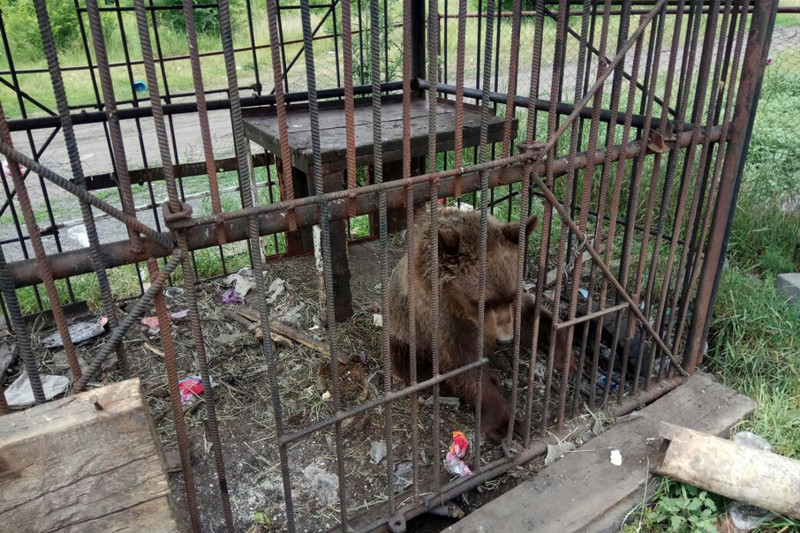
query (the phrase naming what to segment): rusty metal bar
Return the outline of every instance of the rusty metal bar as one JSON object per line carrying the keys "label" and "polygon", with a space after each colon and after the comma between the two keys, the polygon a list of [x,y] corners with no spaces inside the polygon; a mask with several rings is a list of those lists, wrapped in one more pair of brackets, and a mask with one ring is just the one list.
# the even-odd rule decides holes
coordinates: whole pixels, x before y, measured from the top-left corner
{"label": "rusty metal bar", "polygon": [[[370,0],[370,36],[372,96],[372,115],[374,184],[383,184],[383,171],[382,107],[380,85],[380,45],[379,0]],[[389,333],[390,329],[389,291],[388,225],[386,191],[380,191],[379,196],[379,235],[380,247],[379,258],[380,264],[381,310],[384,321],[381,330],[381,355],[383,375],[383,387],[384,395],[392,392],[392,382]],[[386,458],[387,495],[389,514],[394,514],[396,510],[394,490],[394,451],[392,430],[393,426],[393,403],[387,403],[384,409],[384,439],[387,451]],[[354,171],[355,163],[355,134],[353,121],[347,123],[348,141],[348,171],[351,163]],[[342,515],[342,523],[346,524],[346,514]],[[332,358],[332,364],[338,365],[338,361]],[[352,120],[352,107],[349,115]],[[350,203],[351,209],[355,203]]]}
{"label": "rusty metal bar", "polygon": [[[478,305],[477,326],[478,334],[475,343],[475,352],[478,357],[483,353],[485,332],[485,307],[486,301],[488,228],[489,184],[489,174],[485,171],[480,174],[481,188],[480,227],[479,236],[479,260]],[[487,19],[484,46],[484,63],[483,68],[480,133],[478,152],[478,164],[484,163],[489,157],[488,136],[488,124],[490,108],[490,102],[488,98],[491,80],[492,52],[494,21],[493,17],[495,5],[494,0],[487,0]],[[482,406],[486,374],[483,367],[479,367],[475,374],[475,424],[473,448],[473,459],[476,470],[481,468],[481,452]],[[513,425],[515,415],[511,411],[509,424]]]}
{"label": "rusty metal bar", "polygon": [[[435,174],[436,168],[437,96],[439,38],[438,0],[428,0],[427,39],[427,60],[428,64],[427,75],[429,86],[427,94],[428,110],[428,133],[427,173],[435,172],[429,181],[429,198],[430,236],[428,264],[431,298],[431,320],[432,330],[431,341],[432,363],[432,374],[434,378],[440,375],[440,297],[438,237],[439,229],[439,219],[438,192],[440,178]],[[433,385],[432,396],[433,426],[431,440],[433,449],[438,449],[440,440],[440,408],[439,401],[440,387],[438,381]],[[441,486],[442,465],[437,461],[434,470],[433,480],[436,488]]]}
{"label": "rusty metal bar", "polygon": [[[346,172],[348,190],[357,188],[354,110],[353,77],[353,59],[351,27],[352,23],[351,0],[342,0],[341,4],[342,14],[342,39],[344,78],[344,103],[346,134],[346,155],[347,163]],[[350,215],[354,215],[354,204],[351,204]],[[374,79],[373,82],[373,98],[375,98],[374,91]],[[380,90],[377,97],[380,99]]]}
{"label": "rusty metal bar", "polygon": [[[702,248],[706,240],[711,223],[714,210],[713,203],[716,197],[723,165],[725,151],[718,149],[715,158],[711,181],[711,189],[708,194],[702,228],[697,244],[698,249]],[[743,50],[746,25],[745,9],[750,2],[743,2],[738,19],[739,26],[737,30],[735,47],[732,58],[729,77],[727,81],[723,80],[723,84],[730,88],[734,86]],[[736,91],[728,89],[726,96],[722,126],[721,138],[727,139],[733,110],[734,99]],[[684,300],[678,323],[678,328],[674,338],[681,339],[684,329],[691,299],[687,296]],[[702,265],[705,261],[705,256],[700,263],[693,265],[687,295],[694,293],[694,288],[701,273]]]}
{"label": "rusty metal bar", "polygon": [[[285,49],[279,45],[278,24],[279,17],[277,1],[267,0],[267,5],[269,28],[270,47],[273,71],[273,89],[278,123],[280,146],[280,155],[282,164],[281,179],[281,189],[282,195],[281,200],[291,200],[295,198],[294,188],[292,159],[289,144],[286,103],[286,97],[283,84],[284,74],[280,61],[280,51]],[[352,76],[346,77],[344,93],[347,107],[348,91],[352,93]],[[296,228],[296,219],[293,211],[288,212],[290,227],[293,232]],[[348,56],[345,48],[345,73],[347,72]],[[345,37],[346,47],[351,37],[348,33]],[[348,18],[346,22],[348,28],[350,22]],[[350,150],[348,145],[348,155]]]}
{"label": "rusty metal bar", "polygon": [[[409,363],[410,387],[417,385],[416,330],[416,291],[414,269],[416,261],[415,218],[414,185],[408,184],[405,189],[406,225],[407,230],[406,243],[408,299]],[[406,183],[411,183],[411,128],[410,123],[412,56],[412,24],[413,0],[404,0],[403,5],[403,178]],[[419,425],[414,423],[412,427],[412,481],[414,502],[418,504],[420,500],[419,485]],[[418,392],[411,392],[411,421],[419,419],[419,405]]]}
{"label": "rusty metal bar", "polygon": [[[338,350],[336,336],[336,326],[332,264],[330,211],[327,199],[323,196],[317,196],[317,204],[320,212],[321,248],[323,271],[323,287],[325,298],[324,304],[327,317],[328,344],[330,352],[330,361],[333,408],[335,412],[341,411],[341,394],[338,367]],[[305,66],[309,100],[309,112],[313,161],[313,181],[316,194],[324,193],[322,170],[318,105],[316,90],[316,80],[310,15],[309,0],[301,0],[301,17],[304,42]],[[340,481],[345,479],[345,469],[341,422],[335,422],[334,430],[337,471]],[[347,495],[344,482],[340,482],[338,487],[339,499],[339,509],[342,531],[346,533],[348,528],[347,511]],[[379,80],[373,80],[373,94],[375,90],[375,85]],[[372,52],[378,54],[377,46]]]}
{"label": "rusty metal bar", "polygon": [[[170,320],[163,292],[159,289],[153,296],[159,327],[159,334],[163,349],[167,382],[176,433],[176,437],[182,468],[181,468],[192,532],[199,533],[202,529],[202,525],[196,491],[193,469],[191,463],[190,448],[179,387],[179,376],[175,345],[172,337]],[[155,285],[160,273],[155,259],[150,258],[147,263],[151,283]]]}
{"label": "rusty metal bar", "polygon": [[[290,206],[297,210],[298,227],[308,227],[319,223],[319,215],[315,206],[318,197],[298,198],[291,202],[281,202],[233,212],[225,212],[219,217],[204,217],[193,219],[187,237],[191,251],[217,245],[212,228],[220,217],[226,224],[226,233],[230,242],[247,239],[247,227],[237,220],[259,215],[258,230],[262,236],[288,230],[288,222],[280,213]],[[357,188],[357,215],[372,213],[377,209],[377,192],[386,189],[388,208],[396,208],[405,206],[405,193],[399,189],[413,189],[414,204],[421,204],[430,200],[429,189],[429,174],[389,182]],[[138,253],[131,252],[127,240],[100,245],[107,268],[144,261],[151,255],[158,257],[167,257],[173,247],[162,244],[165,235],[160,233],[162,240],[144,239],[144,250]],[[91,268],[82,251],[69,251],[50,256],[53,267],[53,275],[58,279],[91,272]],[[438,197],[452,196],[455,189],[453,176],[461,174],[464,192],[479,190],[480,169],[472,167],[439,172]],[[490,162],[482,166],[489,169],[490,188],[521,181],[523,166],[518,164],[498,168]],[[10,263],[9,268],[17,288],[42,283],[35,271],[35,261],[29,259]],[[599,148],[597,157],[611,162],[633,158],[648,152],[647,142],[633,141],[626,145],[623,153],[618,145],[607,151]],[[350,193],[346,191],[324,193],[323,198],[330,202],[331,220],[340,220],[347,217],[346,204]],[[563,175],[567,166],[567,158],[558,158],[550,163],[555,176]],[[691,139],[691,132],[678,135],[676,143],[686,147]],[[713,126],[709,138],[712,143],[719,142],[721,129]],[[579,153],[576,158],[576,169],[586,165],[586,153]],[[546,162],[533,163],[533,172],[541,172]],[[530,155],[522,154],[509,159],[528,159]],[[0,142],[0,154],[3,146]]]}
{"label": "rusty metal bar", "polygon": [[[103,31],[97,0],[86,0],[86,6],[90,28],[103,94],[106,119],[110,130],[111,142],[113,147],[112,156],[119,183],[119,189],[123,212],[129,216],[136,218],[130,180],[127,169],[127,161],[120,122]],[[132,227],[128,225],[128,229],[132,248],[136,251],[141,250],[141,237],[134,231]]]}
{"label": "rusty metal bar", "polygon": [[[617,291],[630,306],[631,311],[635,314],[637,319],[641,321],[643,326],[662,350],[665,352],[682,376],[687,376],[689,375],[682,367],[662,339],[658,336],[649,323],[619,282],[605,265],[600,256],[591,244],[587,242],[584,246],[598,265],[606,278],[612,283]],[[556,210],[562,218],[567,223],[578,239],[582,241],[586,236],[580,230],[553,193],[535,173],[534,180],[539,188],[543,191],[546,196],[548,201]]]}
{"label": "rusty metal bar", "polygon": [[566,328],[610,314],[616,313],[618,311],[624,310],[629,308],[629,303],[623,303],[579,316],[553,325],[555,329],[561,329]]}
{"label": "rusty metal bar", "polygon": [[[43,0],[36,0],[35,5],[39,27],[57,106],[74,181],[77,187],[86,192],[84,176],[76,139],[69,116],[69,111],[64,84],[60,72],[58,59],[45,3]],[[117,310],[112,294],[108,277],[100,255],[100,243],[93,214],[90,205],[85,201],[81,201],[82,219],[90,245],[90,258],[100,291],[104,309],[111,328],[117,327],[118,322]],[[129,369],[125,352],[119,344],[116,351],[119,369],[124,376],[128,376]]]}
{"label": "rusty metal bar", "polygon": [[[80,379],[82,372],[77,356],[76,351],[71,339],[65,315],[62,308],[49,259],[46,253],[27,188],[23,181],[18,162],[9,156],[8,165],[17,196],[25,221],[26,226],[34,252],[39,276],[43,282],[57,328],[63,343],[69,367],[74,380]],[[11,137],[4,115],[2,104],[0,102],[0,138],[5,144],[13,149]]]}
{"label": "rusty metal bar", "polygon": [[382,406],[423,390],[434,387],[451,378],[468,373],[488,363],[489,359],[482,357],[478,360],[445,373],[441,373],[429,379],[387,394],[382,397],[371,400],[347,411],[337,411],[335,415],[278,438],[278,444],[284,446],[292,443],[304,437],[330,426],[354,417],[367,411]]}
{"label": "rusty metal bar", "polygon": [[[535,370],[538,351],[538,341],[540,332],[541,312],[541,305],[536,305],[534,311],[531,350],[530,354],[525,416],[523,420],[523,439],[526,449],[530,444],[533,398],[533,387],[529,385],[535,382]],[[530,98],[534,98],[539,92],[544,22],[543,12],[545,0],[538,0],[537,5],[538,16],[535,21],[535,30],[531,65]],[[542,302],[544,286],[546,258],[549,246],[552,211],[544,208],[538,267],[538,277],[535,294],[536,302]],[[538,112],[535,107],[529,111],[526,135],[526,140],[535,142],[538,116]],[[534,176],[542,172],[534,166],[531,172]],[[548,167],[552,166],[552,162],[548,160]],[[543,148],[539,146],[539,150],[543,153]],[[547,167],[543,170],[547,172]]]}
{"label": "rusty metal bar", "polygon": [[0,290],[2,290],[3,300],[9,315],[11,329],[14,333],[19,352],[32,389],[35,403],[44,403],[46,399],[38,369],[38,365],[33,351],[30,332],[21,312],[19,301],[14,286],[13,278],[9,271],[3,251],[0,246]]}
{"label": "rusty metal bar", "polygon": [[[559,7],[557,21],[550,95],[558,95],[564,68],[566,45],[565,47],[568,4],[562,3]],[[545,434],[549,421],[550,403],[553,390],[554,368],[556,353],[556,335],[551,335],[547,357],[544,393],[540,431]],[[566,128],[557,132],[557,115],[555,111],[556,98],[552,98],[548,115],[546,157],[548,162],[555,158],[555,143]],[[559,237],[556,265],[557,272],[561,272],[565,263],[566,253],[566,222],[562,219]],[[567,177],[565,187],[565,204],[570,204],[574,177],[574,150],[567,158]],[[557,303],[551,318],[554,326],[560,321],[559,305],[562,286],[562,275],[557,275],[553,299]],[[552,165],[548,164],[545,169],[547,187],[554,188],[555,178]],[[548,203],[544,207],[545,212],[552,211],[551,199],[547,198]],[[577,124],[569,124],[577,134]],[[547,221],[546,232],[551,233],[551,227]],[[606,30],[608,22],[605,16],[603,25]],[[534,173],[534,181],[542,179]],[[598,80],[604,74],[599,69]],[[537,295],[537,303],[543,302]],[[599,90],[603,84],[596,85]],[[541,266],[543,257],[539,257]],[[559,418],[559,430],[562,423]],[[608,7],[610,0],[605,0]]]}
{"label": "rusty metal bar", "polygon": [[[195,270],[185,235],[179,232],[177,236],[182,253],[182,269],[196,359],[205,388],[204,401],[206,408],[208,426],[226,526],[229,531],[234,531],[233,520],[216,413],[216,399],[211,384],[204,338],[202,333],[198,303]],[[178,194],[176,182],[171,163],[171,158],[161,101],[158,79],[155,71],[144,0],[134,0],[142,56],[145,62],[145,72],[149,90],[154,122],[168,195],[168,209],[175,215],[183,210]],[[168,324],[169,320],[163,294],[158,293],[155,300],[163,340],[164,334],[164,323]],[[147,264],[152,278],[157,270],[155,259],[151,259]],[[171,352],[174,358],[174,349],[170,335],[168,344],[164,343],[165,353]],[[188,6],[184,3],[184,18],[189,18],[191,14]],[[188,454],[188,440],[182,444],[187,447]],[[202,88],[202,78],[198,83]],[[203,128],[208,128],[207,120]],[[165,329],[169,335],[169,326]],[[175,416],[184,416],[181,412]],[[212,186],[216,186],[215,179]]]}
{"label": "rusty metal bar", "polygon": [[711,238],[707,246],[693,313],[684,359],[687,369],[693,371],[696,365],[702,358],[701,349],[706,338],[732,222],[732,218],[744,167],[769,49],[778,0],[755,2],[737,96],[734,117],[731,125],[733,133],[729,139],[721,175],[714,216],[710,229]]}
{"label": "rusty metal bar", "polygon": [[[599,110],[602,104],[602,93],[598,92],[595,96],[593,107],[594,111],[590,122],[587,157],[587,166],[583,171],[581,207],[579,226],[582,232],[587,232],[589,208],[593,187],[599,128]],[[583,269],[580,260],[583,253],[579,244],[571,261],[577,261],[573,269],[570,284],[570,297],[568,321],[576,317],[578,292]],[[558,412],[558,428],[562,427],[564,421],[571,363],[573,355],[572,350],[568,348],[562,368]],[[600,57],[597,69],[598,77],[603,73],[607,28],[607,21],[605,15],[608,4],[604,5],[604,19],[601,31]],[[588,22],[591,5],[587,0],[584,4],[584,13],[581,34],[581,44],[585,45]],[[620,78],[624,64],[617,67],[612,88],[612,97],[619,94]],[[620,25],[618,42],[622,42],[626,36],[629,28],[629,16],[624,16]],[[638,59],[641,51],[643,32],[636,43],[634,62],[634,68],[638,68]],[[569,327],[565,343],[566,347],[572,347],[574,330]],[[575,145],[570,147],[570,156],[577,151],[577,132],[573,125],[573,133]],[[580,384],[582,376],[582,365],[575,377],[576,389],[580,391]],[[576,80],[576,101],[581,91],[581,80]],[[557,335],[551,335],[551,346],[555,346]],[[582,70],[582,57],[579,56],[578,73]],[[614,136],[614,128],[609,128],[607,135]],[[612,102],[612,109],[616,109],[618,102]],[[558,322],[554,321],[553,326],[557,331]],[[583,365],[582,355],[579,359]]]}
{"label": "rusty metal bar", "polygon": [[[459,14],[457,41],[456,80],[455,93],[455,132],[454,165],[458,167],[463,166],[463,114],[465,53],[466,31],[466,18],[461,16],[467,14],[467,0],[459,0]],[[461,182],[457,179],[455,194],[457,201],[461,195]],[[445,58],[447,58],[447,51],[445,46]]]}
{"label": "rusty metal bar", "polygon": [[[525,260],[527,249],[528,236],[526,232],[529,204],[530,181],[528,177],[532,165],[526,164],[522,172],[523,176],[520,203],[517,263],[514,323],[514,341],[512,371],[512,389],[509,410],[510,414],[506,434],[506,440],[512,442],[517,418],[518,392],[522,314],[523,285]],[[511,144],[511,123],[515,114],[513,104],[516,88],[518,72],[520,15],[522,5],[520,0],[515,0],[513,8],[516,16],[512,19],[511,44],[511,55],[509,65],[509,94],[506,103],[506,115],[501,156],[506,157],[510,154]],[[531,113],[529,113],[526,128],[526,140],[533,142],[532,121]],[[529,145],[525,143],[521,149],[534,149],[534,145]],[[511,213],[511,204],[509,195],[509,217]],[[481,466],[476,462],[476,468]],[[500,40],[498,34],[498,47]]]}
{"label": "rusty metal bar", "polygon": [[147,226],[135,217],[117,209],[113,206],[80,188],[77,184],[61,176],[15,149],[9,140],[0,139],[0,152],[10,160],[14,160],[26,167],[31,169],[42,177],[64,189],[80,199],[95,207],[124,224],[131,229],[155,240],[160,244],[168,248],[172,248],[172,242],[169,237]]}

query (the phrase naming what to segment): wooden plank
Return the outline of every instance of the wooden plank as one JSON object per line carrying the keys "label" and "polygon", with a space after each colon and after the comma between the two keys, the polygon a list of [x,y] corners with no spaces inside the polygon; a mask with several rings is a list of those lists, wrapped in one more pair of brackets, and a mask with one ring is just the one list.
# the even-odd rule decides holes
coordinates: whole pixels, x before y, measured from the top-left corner
{"label": "wooden plank", "polygon": [[[533,479],[522,484],[474,512],[445,531],[462,533],[481,531],[527,532],[532,531],[539,533],[581,531],[618,531],[626,514],[646,494],[646,485],[651,478],[650,467],[654,462],[660,446],[658,432],[661,421],[677,423],[714,435],[723,435],[755,406],[752,400],[712,380],[709,376],[697,373],[684,384],[647,407],[630,415],[574,453],[546,468]],[[610,462],[610,452],[614,449],[620,450],[623,465],[617,467]]]}
{"label": "wooden plank", "polygon": [[[146,531],[159,533],[185,531],[173,511],[162,453],[156,443],[157,436],[137,378],[59,400],[0,418],[0,519],[6,531]],[[94,397],[102,408],[98,410],[92,402]]]}
{"label": "wooden plank", "polygon": [[654,471],[711,492],[792,518],[800,518],[800,461],[672,424],[661,422],[659,435],[668,441],[662,462],[654,464]]}
{"label": "wooden plank", "polygon": [[[342,107],[334,107],[320,111],[320,131],[323,163],[336,162],[346,156],[346,138]],[[312,154],[309,116],[306,109],[290,110],[287,118],[289,129],[289,142],[294,165],[308,172]],[[393,154],[402,152],[403,133],[402,120],[402,102],[389,101],[384,103],[382,110],[382,125],[384,160],[394,159]],[[245,131],[248,138],[274,153],[279,153],[279,138],[276,115],[263,113],[258,115],[251,114],[244,119]],[[370,164],[373,148],[372,115],[371,107],[357,107],[354,116],[356,123],[356,156],[369,159],[358,164]],[[423,100],[416,99],[412,101],[411,126],[411,138],[412,148],[427,148],[428,126],[427,103]],[[454,103],[442,99],[437,107],[437,144],[453,142],[455,129]],[[480,109],[474,106],[465,106],[463,128],[465,146],[477,145],[479,140],[480,122]],[[503,139],[504,118],[492,115],[489,120],[489,143]],[[514,128],[518,125],[515,119]]]}

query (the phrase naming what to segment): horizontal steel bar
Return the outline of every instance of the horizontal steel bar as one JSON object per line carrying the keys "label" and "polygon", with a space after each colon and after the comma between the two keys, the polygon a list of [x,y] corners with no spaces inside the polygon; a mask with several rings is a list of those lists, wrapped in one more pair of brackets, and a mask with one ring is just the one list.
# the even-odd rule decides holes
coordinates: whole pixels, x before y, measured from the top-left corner
{"label": "horizontal steel bar", "polygon": [[584,322],[623,310],[629,308],[628,302],[601,310],[596,311],[573,319],[562,322],[554,323],[553,326],[556,329],[560,329],[570,327],[580,323]]}
{"label": "horizontal steel bar", "polygon": [[[137,185],[164,180],[164,172],[163,167],[154,167],[128,171],[131,183]],[[115,173],[103,173],[85,177],[87,191],[92,191],[118,187]],[[200,176],[205,176],[207,172],[206,162],[193,162],[173,165],[174,177],[181,178]],[[236,157],[214,160],[217,172],[236,171],[237,167]],[[253,156],[253,167],[261,167],[273,164],[274,160],[272,153],[258,153]]]}
{"label": "horizontal steel bar", "polygon": [[[511,469],[528,462],[546,453],[548,445],[582,433],[581,429],[590,427],[594,420],[589,420],[555,433],[549,438],[541,438],[531,442],[531,446],[522,450],[511,458],[504,458],[493,461],[471,476],[461,477],[441,487],[440,491],[427,495],[418,505],[412,505],[401,510],[406,522],[419,516],[486,482],[499,476]],[[673,378],[662,381],[648,390],[634,396],[630,396],[607,411],[609,415],[616,418],[629,414],[635,410],[653,402],[676,388],[684,382],[685,378]],[[372,533],[388,531],[387,518],[383,518],[368,525],[363,531]]]}
{"label": "horizontal steel bar", "polygon": [[[410,180],[414,185],[414,202],[421,205],[429,200],[429,174],[406,180],[389,181],[381,184],[359,187],[354,191],[342,191],[327,193],[321,197],[330,201],[331,220],[347,219],[350,196],[356,196],[356,216],[377,212],[379,191],[387,190],[387,206],[393,208],[405,206],[405,188]],[[289,230],[288,221],[284,213],[294,208],[299,227],[308,227],[319,223],[318,205],[319,197],[309,197],[259,207],[257,222],[261,236]],[[129,241],[120,241],[100,245],[107,269],[143,261],[151,256],[164,258],[170,251],[149,238],[142,241],[143,250],[138,253],[131,251]],[[54,278],[60,279],[90,272],[91,267],[83,249],[50,255]],[[439,198],[454,195],[456,176],[460,176],[462,193],[480,190],[481,173],[477,168],[472,167],[449,172],[439,183]],[[190,251],[217,246],[215,217],[209,218],[186,232]],[[519,182],[523,179],[522,165],[504,166],[495,163],[486,165],[490,188]],[[8,266],[18,288],[40,283],[33,259],[8,264]],[[245,219],[223,222],[228,243],[247,239]],[[552,161],[554,176],[564,175],[569,166],[568,159],[564,157]],[[629,143],[623,159],[633,158],[642,152],[642,140]],[[574,168],[579,170],[587,164],[587,154],[583,152],[575,155]],[[678,147],[686,147],[693,139],[690,131],[677,136]],[[611,147],[608,162],[620,160],[620,146]],[[709,142],[718,142],[721,128],[715,126],[708,135]],[[606,161],[606,149],[597,149],[594,161]],[[242,218],[241,210],[225,214]],[[544,163],[540,161],[538,171],[544,173]],[[525,159],[518,156],[507,159],[515,161]]]}
{"label": "horizontal steel bar", "polygon": [[[569,115],[577,108],[573,105],[559,101],[556,105],[556,114],[561,115]],[[456,85],[443,83],[437,83],[437,88],[441,94],[456,95]],[[490,102],[506,104],[507,100],[507,93],[489,92]],[[474,88],[463,88],[464,97],[478,99],[482,99],[482,91]],[[530,108],[530,97],[517,95],[514,99],[515,107]],[[550,100],[536,99],[535,108],[541,111],[550,111]],[[631,123],[633,127],[643,127],[646,117],[633,113]],[[593,108],[585,105],[580,111],[579,116],[586,119],[592,118]],[[600,111],[600,122],[610,122],[614,113],[605,109]],[[616,112],[618,123],[625,123],[625,113]],[[417,80],[421,88],[427,88],[430,84],[425,80]],[[652,119],[651,123],[656,127],[660,124],[660,119]],[[691,130],[692,124],[684,125],[684,131]]]}
{"label": "horizontal steel bar", "polygon": [[[60,118],[56,117],[39,117],[23,119],[17,119],[8,121],[10,131],[26,131],[60,126]],[[84,112],[71,114],[70,117],[74,125],[80,125],[106,122],[107,116],[105,112]],[[152,111],[150,106],[142,106],[133,108],[119,109],[117,115],[120,120],[151,117]],[[164,115],[171,115],[197,112],[197,102],[185,102],[187,103],[166,104],[162,106]],[[274,94],[241,98],[242,107],[254,107],[275,105],[275,99]],[[343,98],[344,90],[340,88],[317,90],[318,99]],[[228,100],[208,100],[207,105],[208,110],[223,110],[231,108]],[[307,102],[307,92],[302,92],[286,93],[285,98],[286,102]],[[385,92],[402,90],[402,82],[398,81],[381,83],[381,90]],[[371,94],[372,89],[371,85],[354,86],[354,93],[361,95]]]}
{"label": "horizontal steel bar", "polygon": [[478,360],[446,373],[404,388],[400,391],[388,393],[381,397],[362,404],[350,410],[337,413],[333,416],[310,425],[302,429],[282,436],[278,438],[278,446],[284,446],[325,428],[386,404],[403,398],[413,393],[417,393],[436,384],[442,383],[446,380],[478,368],[488,363],[488,358],[482,358]]}

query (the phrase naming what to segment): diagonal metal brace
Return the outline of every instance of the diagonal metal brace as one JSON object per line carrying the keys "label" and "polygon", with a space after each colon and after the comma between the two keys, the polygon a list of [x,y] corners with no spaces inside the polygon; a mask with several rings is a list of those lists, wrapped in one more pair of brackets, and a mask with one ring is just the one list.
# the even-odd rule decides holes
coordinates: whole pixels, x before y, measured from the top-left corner
{"label": "diagonal metal brace", "polygon": [[0,152],[10,160],[21,164],[35,173],[69,192],[75,196],[124,224],[128,227],[151,238],[164,246],[169,250],[174,249],[174,243],[169,237],[144,224],[136,218],[127,214],[108,203],[89,193],[72,182],[15,149],[4,141],[0,140]]}
{"label": "diagonal metal brace", "polygon": [[[587,240],[585,247],[603,274],[628,304],[630,310],[642,324],[645,329],[651,336],[659,347],[663,350],[680,374],[688,377],[689,375],[676,358],[672,352],[650,324],[632,298],[613,275],[591,243]],[[586,236],[572,219],[553,193],[535,172],[532,176],[535,183],[542,191],[546,199],[556,210],[562,219],[570,228],[579,240],[584,240]]]}

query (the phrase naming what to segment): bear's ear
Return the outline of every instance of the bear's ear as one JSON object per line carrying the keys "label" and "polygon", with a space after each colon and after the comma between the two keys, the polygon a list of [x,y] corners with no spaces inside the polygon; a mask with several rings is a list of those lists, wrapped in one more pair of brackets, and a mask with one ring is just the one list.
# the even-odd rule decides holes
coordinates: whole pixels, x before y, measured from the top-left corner
{"label": "bear's ear", "polygon": [[[519,230],[519,222],[512,222],[504,225],[502,231],[505,237],[513,244],[518,244]],[[538,222],[538,218],[536,215],[532,215],[526,220],[525,235],[528,236],[534,230]]]}
{"label": "bear's ear", "polygon": [[449,256],[457,255],[459,251],[460,241],[460,235],[456,229],[452,228],[441,228],[440,226],[438,236],[438,246],[440,255],[451,255]]}

